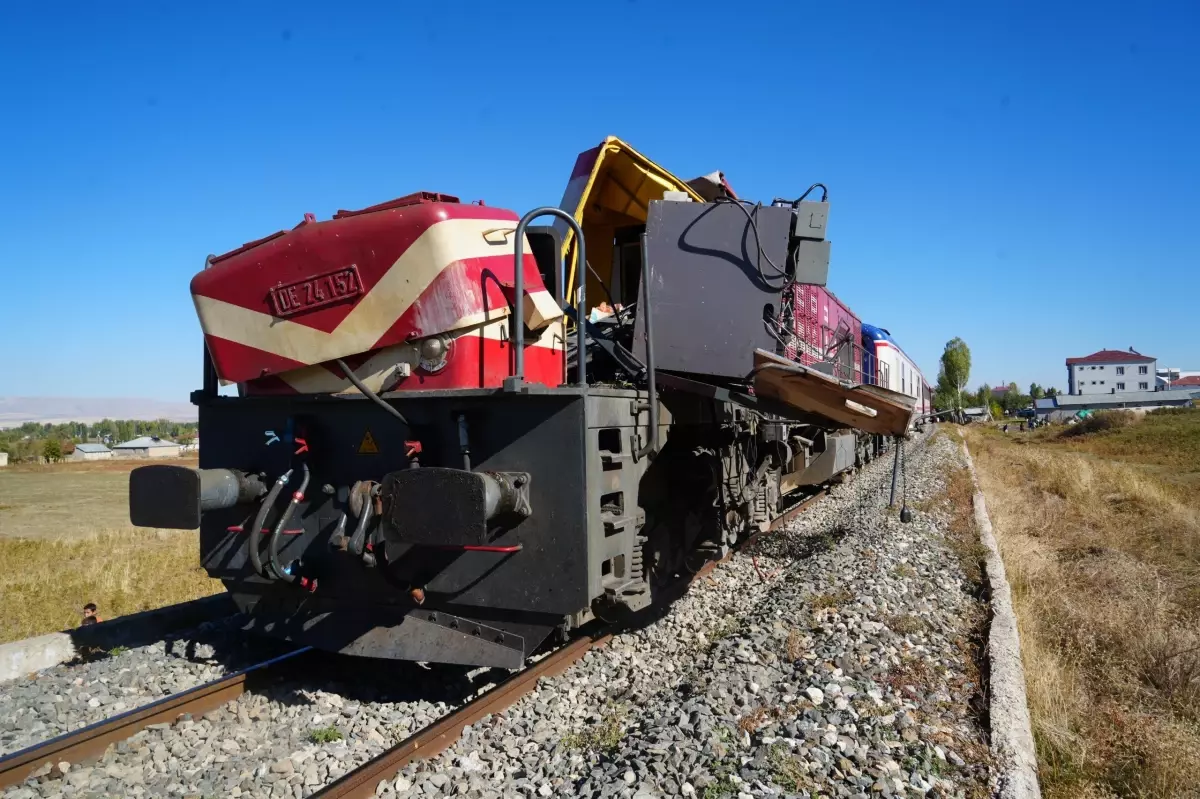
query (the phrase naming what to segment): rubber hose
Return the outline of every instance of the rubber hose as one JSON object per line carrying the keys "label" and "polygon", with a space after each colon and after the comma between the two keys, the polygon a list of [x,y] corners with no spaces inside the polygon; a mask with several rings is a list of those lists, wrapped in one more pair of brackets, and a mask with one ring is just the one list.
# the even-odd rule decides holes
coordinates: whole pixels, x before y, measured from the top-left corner
{"label": "rubber hose", "polygon": [[310,478],[309,466],[305,462],[302,466],[302,481],[298,490],[294,493],[292,498],[271,534],[268,547],[270,566],[276,577],[290,583],[294,582],[297,577],[284,571],[280,564],[278,550],[280,537],[285,526],[292,515],[296,507],[304,498],[304,494]]}
{"label": "rubber hose", "polygon": [[271,575],[264,572],[260,551],[260,533],[268,515],[282,489],[290,479],[292,472],[290,469],[279,477],[268,493],[255,517],[252,527],[247,532],[247,545],[249,549],[249,558],[256,574],[270,579]]}
{"label": "rubber hose", "polygon": [[358,522],[356,529],[350,542],[350,549],[355,555],[360,556],[363,554],[365,546],[365,532],[372,514],[372,505],[371,498],[368,496],[363,503],[363,510]]}

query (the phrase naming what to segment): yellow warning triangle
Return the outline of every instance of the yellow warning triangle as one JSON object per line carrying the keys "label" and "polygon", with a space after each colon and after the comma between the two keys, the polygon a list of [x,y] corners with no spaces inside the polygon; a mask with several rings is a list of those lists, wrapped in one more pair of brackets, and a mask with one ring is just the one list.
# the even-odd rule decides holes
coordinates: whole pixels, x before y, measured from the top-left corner
{"label": "yellow warning triangle", "polygon": [[358,449],[358,454],[377,454],[379,450],[369,429],[365,433]]}

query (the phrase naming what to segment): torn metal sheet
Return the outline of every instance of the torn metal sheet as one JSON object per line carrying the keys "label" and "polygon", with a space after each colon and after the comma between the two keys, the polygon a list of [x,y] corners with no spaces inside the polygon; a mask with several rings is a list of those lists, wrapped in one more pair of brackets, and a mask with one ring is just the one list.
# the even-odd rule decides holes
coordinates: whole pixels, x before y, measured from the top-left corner
{"label": "torn metal sheet", "polygon": [[772,399],[801,411],[821,416],[848,427],[882,435],[902,435],[912,422],[916,398],[876,386],[844,381],[760,349],[755,351],[754,391],[756,395]]}

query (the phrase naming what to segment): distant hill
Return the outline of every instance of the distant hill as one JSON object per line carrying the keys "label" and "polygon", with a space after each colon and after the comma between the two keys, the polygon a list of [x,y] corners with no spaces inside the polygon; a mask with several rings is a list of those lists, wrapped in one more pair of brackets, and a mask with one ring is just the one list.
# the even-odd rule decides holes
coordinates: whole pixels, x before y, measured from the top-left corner
{"label": "distant hill", "polygon": [[197,407],[185,402],[174,402],[140,398],[80,398],[58,397],[0,397],[0,428],[15,427],[27,422],[48,423],[78,422],[91,423],[106,419],[145,420],[150,421],[160,419],[183,422],[197,420]]}

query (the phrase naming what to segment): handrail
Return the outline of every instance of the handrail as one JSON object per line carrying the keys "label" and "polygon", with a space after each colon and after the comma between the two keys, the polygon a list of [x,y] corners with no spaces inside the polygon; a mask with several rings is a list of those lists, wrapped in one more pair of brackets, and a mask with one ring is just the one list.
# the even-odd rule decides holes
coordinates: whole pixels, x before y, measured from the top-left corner
{"label": "handrail", "polygon": [[[572,215],[556,207],[542,207],[527,212],[519,221],[515,231],[514,320],[515,329],[512,337],[515,349],[514,371],[505,384],[519,387],[524,381],[524,276],[523,263],[525,230],[531,221],[541,216],[552,215],[565,221],[573,230],[577,238],[575,273],[577,277],[578,291],[576,306],[578,319],[577,336],[578,383],[587,389],[585,327],[582,323],[586,306],[586,251],[582,228]],[[559,255],[559,283],[563,290],[564,306],[566,301],[564,265]]]}
{"label": "handrail", "polygon": [[652,305],[650,297],[650,271],[647,234],[643,231],[641,237],[642,305],[639,309],[644,321],[643,337],[646,350],[646,366],[648,386],[648,402],[650,434],[648,443],[636,452],[635,457],[640,458],[652,454],[657,454],[660,449],[659,430],[658,401],[656,386],[656,373],[653,334],[652,329]]}

